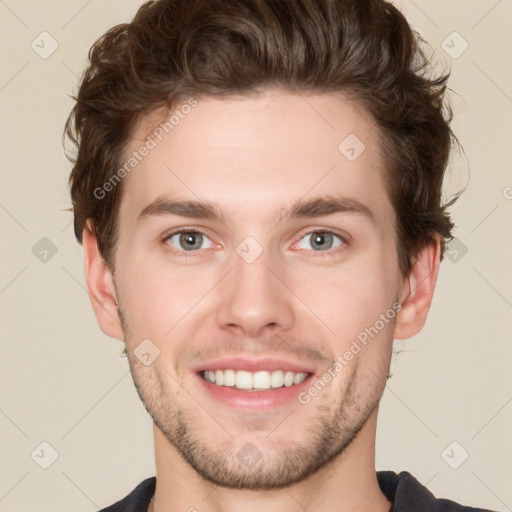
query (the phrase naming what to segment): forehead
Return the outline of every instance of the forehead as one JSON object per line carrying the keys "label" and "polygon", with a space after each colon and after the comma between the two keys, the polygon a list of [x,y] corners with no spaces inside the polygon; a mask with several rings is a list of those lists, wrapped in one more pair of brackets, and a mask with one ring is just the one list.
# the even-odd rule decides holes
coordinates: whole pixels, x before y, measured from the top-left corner
{"label": "forehead", "polygon": [[372,118],[361,106],[339,95],[329,94],[300,94],[271,90],[254,97],[199,98],[177,106],[170,112],[163,110],[155,111],[141,120],[125,154],[125,159],[145,145],[153,147],[136,164],[125,179],[120,215],[135,222],[137,214],[157,198],[201,199],[217,205],[228,217],[236,217],[245,212],[264,222],[275,217],[275,210],[309,195],[340,193],[370,205],[376,217],[389,216],[390,208],[384,186],[384,174],[379,142],[379,130]]}

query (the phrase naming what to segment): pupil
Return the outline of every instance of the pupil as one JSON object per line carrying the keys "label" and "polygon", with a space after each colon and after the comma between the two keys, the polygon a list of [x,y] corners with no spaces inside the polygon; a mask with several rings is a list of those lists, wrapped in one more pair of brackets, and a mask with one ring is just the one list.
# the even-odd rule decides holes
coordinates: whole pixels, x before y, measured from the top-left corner
{"label": "pupil", "polygon": [[314,245],[319,245],[317,246],[322,247],[327,244],[325,238],[331,235],[327,233],[321,234],[323,233],[316,233],[316,235],[313,239],[314,241]]}
{"label": "pupil", "polygon": [[187,234],[182,235],[181,240],[183,244],[187,250],[195,248],[201,245],[201,243],[197,244],[197,240],[196,242],[195,239],[198,235],[198,234],[189,233]]}

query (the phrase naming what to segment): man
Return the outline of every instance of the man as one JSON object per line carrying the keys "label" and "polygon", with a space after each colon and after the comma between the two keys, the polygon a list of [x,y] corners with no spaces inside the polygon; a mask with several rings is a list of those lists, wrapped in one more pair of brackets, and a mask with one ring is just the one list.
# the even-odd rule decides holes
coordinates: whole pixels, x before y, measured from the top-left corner
{"label": "man", "polygon": [[156,476],[143,481],[129,496],[104,511],[287,511],[432,511],[478,510],[436,498],[408,473],[376,472],[374,452],[378,406],[389,370],[393,339],[407,339],[422,330],[432,300],[439,266],[453,226],[441,199],[441,187],[453,138],[444,99],[447,76],[431,78],[417,39],[399,10],[383,0],[158,0],[143,5],[132,22],[114,27],[94,45],[66,131],[79,147],[70,180],[77,238],[84,246],[86,280],[96,317],[105,335],[124,340],[131,371],[140,398],[154,421]]}

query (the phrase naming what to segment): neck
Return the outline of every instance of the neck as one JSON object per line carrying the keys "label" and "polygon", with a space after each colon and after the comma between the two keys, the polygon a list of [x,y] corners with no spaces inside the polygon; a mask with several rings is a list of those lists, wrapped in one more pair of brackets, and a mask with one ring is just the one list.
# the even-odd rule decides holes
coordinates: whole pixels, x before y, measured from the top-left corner
{"label": "neck", "polygon": [[225,512],[238,509],[250,512],[289,512],[296,511],[298,506],[305,510],[313,510],[321,512],[344,512],[356,510],[360,511],[389,512],[391,505],[378,486],[375,469],[375,440],[377,412],[376,408],[358,435],[346,449],[335,459],[305,479],[286,488],[266,490],[247,490],[224,488],[202,479],[167,440],[158,428],[154,425],[155,454],[157,479],[154,497],[147,512],[181,512],[185,510],[193,512]]}

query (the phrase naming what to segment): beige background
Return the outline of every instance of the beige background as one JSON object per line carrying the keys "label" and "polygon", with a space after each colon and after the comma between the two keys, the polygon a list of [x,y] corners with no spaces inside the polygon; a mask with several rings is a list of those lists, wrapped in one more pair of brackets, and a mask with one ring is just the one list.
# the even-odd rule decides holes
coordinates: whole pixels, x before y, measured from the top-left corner
{"label": "beige background", "polygon": [[[96,323],[85,287],[82,248],[74,240],[67,184],[70,165],[63,156],[61,134],[73,93],[90,45],[110,26],[131,19],[141,1],[73,0],[62,1],[1,0],[0,138],[1,156],[0,220],[2,244],[0,279],[1,335],[0,368],[0,510],[5,512],[62,511],[93,511],[119,500],[144,478],[154,474],[151,422],[136,394],[125,358],[119,358],[123,343],[103,336]],[[471,173],[466,192],[453,210],[459,241],[443,264],[427,327],[416,337],[396,345],[400,353],[393,361],[393,373],[381,405],[376,461],[378,469],[408,470],[437,495],[472,505],[503,511],[512,509],[512,345],[512,277],[509,266],[512,259],[512,174],[510,170],[510,142],[512,115],[512,77],[510,63],[512,0],[403,1],[399,4],[415,28],[425,35],[452,70],[451,88],[457,92],[453,102],[457,119],[454,127],[466,151],[468,161],[458,160],[451,187],[466,183],[468,162]],[[40,262],[42,237],[50,239],[57,251]],[[44,59],[31,48],[32,40],[40,53],[52,48],[45,30],[59,43],[55,52]],[[51,461],[52,449],[40,443],[47,441],[59,456],[47,470],[39,466]],[[460,463],[466,451],[470,457],[456,469],[449,467]],[[469,46],[461,55],[466,40]]]}

